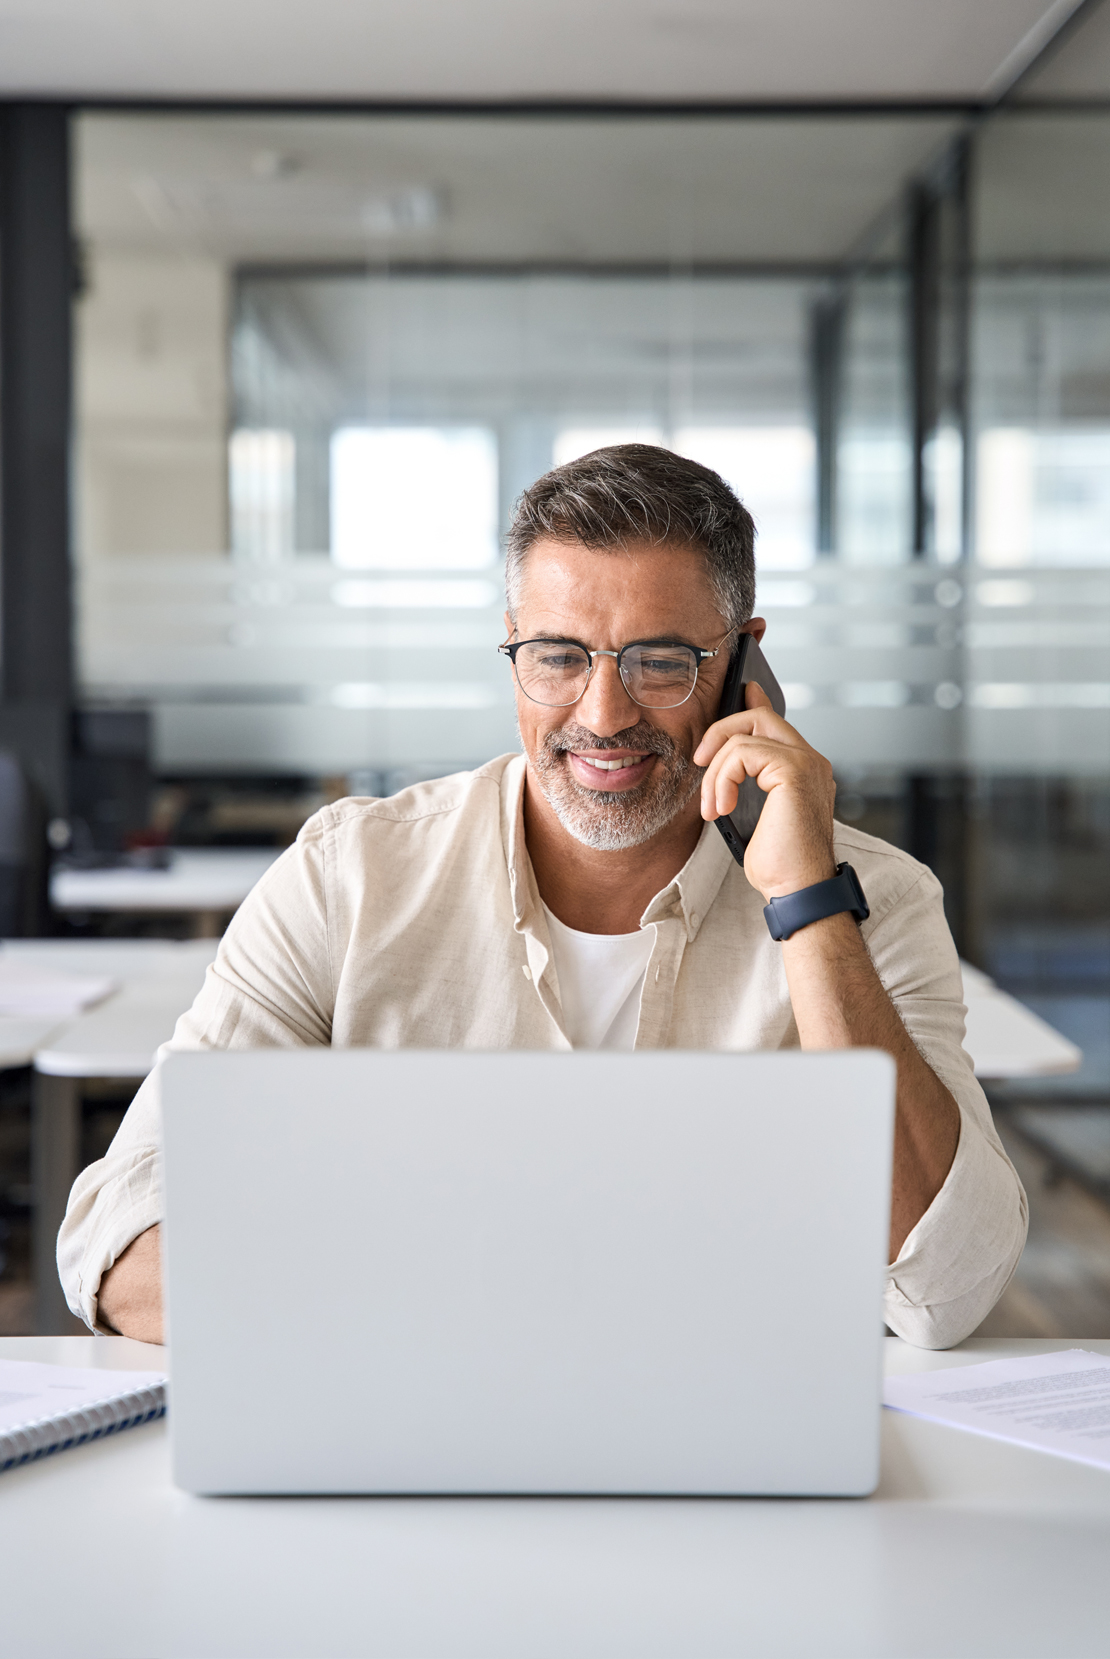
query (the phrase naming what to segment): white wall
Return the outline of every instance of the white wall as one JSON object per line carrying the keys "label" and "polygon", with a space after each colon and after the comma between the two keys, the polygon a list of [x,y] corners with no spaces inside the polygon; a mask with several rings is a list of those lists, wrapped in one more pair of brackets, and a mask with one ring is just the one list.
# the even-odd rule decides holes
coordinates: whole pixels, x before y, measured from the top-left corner
{"label": "white wall", "polygon": [[205,554],[228,548],[226,465],[228,406],[227,340],[228,280],[223,264],[211,259],[149,252],[100,251],[90,257],[87,288],[76,310],[76,373],[78,498],[75,539],[79,562],[107,555],[144,553]]}

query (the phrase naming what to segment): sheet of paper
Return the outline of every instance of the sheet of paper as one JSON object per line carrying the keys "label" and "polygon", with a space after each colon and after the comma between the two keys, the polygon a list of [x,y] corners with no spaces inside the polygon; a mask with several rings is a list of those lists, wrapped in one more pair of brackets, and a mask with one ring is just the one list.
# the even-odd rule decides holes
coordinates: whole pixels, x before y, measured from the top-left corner
{"label": "sheet of paper", "polygon": [[1080,1349],[1069,1350],[887,1378],[882,1395],[886,1406],[935,1421],[1110,1470],[1110,1357]]}
{"label": "sheet of paper", "polygon": [[109,977],[80,976],[32,968],[18,962],[0,962],[0,1016],[32,1018],[63,1018],[72,1017],[103,999],[117,988],[117,982]]}
{"label": "sheet of paper", "polygon": [[94,1368],[76,1368],[31,1362],[0,1360],[0,1433],[34,1421],[59,1417],[75,1410],[81,1410],[105,1400],[154,1386],[166,1380],[164,1373],[149,1371],[125,1371]]}

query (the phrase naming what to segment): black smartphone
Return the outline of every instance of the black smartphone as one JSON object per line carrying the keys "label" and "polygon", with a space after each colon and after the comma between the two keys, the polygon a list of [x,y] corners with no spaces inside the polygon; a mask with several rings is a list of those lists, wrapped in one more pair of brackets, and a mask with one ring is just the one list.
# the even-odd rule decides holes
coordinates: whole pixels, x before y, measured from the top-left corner
{"label": "black smartphone", "polygon": [[[745,708],[745,687],[753,680],[767,694],[775,713],[785,716],[785,700],[782,690],[754,638],[747,633],[740,637],[739,649],[731,657],[716,718],[720,720]],[[716,825],[737,862],[743,866],[746,849],[755,829],[766,796],[754,778],[745,778],[740,784],[737,805],[732,813],[717,818]]]}

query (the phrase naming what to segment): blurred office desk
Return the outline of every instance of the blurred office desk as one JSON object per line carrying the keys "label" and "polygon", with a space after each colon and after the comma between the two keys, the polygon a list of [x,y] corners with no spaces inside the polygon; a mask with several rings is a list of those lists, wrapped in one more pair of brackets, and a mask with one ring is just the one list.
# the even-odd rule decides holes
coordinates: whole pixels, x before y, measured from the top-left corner
{"label": "blurred office desk", "polygon": [[21,1067],[31,1065],[39,1049],[68,1022],[55,1017],[47,1018],[0,1016],[0,1069]]}
{"label": "blurred office desk", "polygon": [[64,1021],[43,1021],[32,1051],[9,1064],[33,1062],[32,1153],[34,1200],[35,1327],[43,1331],[73,1328],[55,1268],[55,1242],[73,1180],[81,1168],[81,1079],[94,1078],[142,1079],[152,1067],[157,1047],[171,1036],[178,1017],[191,1005],[218,946],[214,938],[180,942],[133,940],[16,940],[3,942],[0,957],[43,970],[112,978],[118,988],[90,1010]]}
{"label": "blurred office desk", "polygon": [[[868,1500],[432,1499],[196,1499],[170,1485],[166,1424],[149,1425],[0,1476],[0,1588],[6,1650],[25,1659],[216,1659],[375,1659],[561,1659],[750,1656],[754,1659],[1062,1659],[1105,1656],[1110,1625],[1110,1474],[886,1411],[881,1486]],[[0,1340],[0,1357],[165,1369],[164,1350],[107,1338],[23,1339]],[[1061,1342],[970,1341],[957,1351],[932,1354],[889,1340],[888,1369],[926,1369],[1069,1346]],[[342,1335],[325,1340],[290,1326],[290,1342],[313,1342],[326,1366],[343,1363]],[[1085,1345],[1110,1354],[1110,1341]]]}
{"label": "blurred office desk", "polygon": [[171,1036],[176,1019],[190,1006],[202,984],[207,966],[215,957],[218,941],[209,938],[185,941],[11,941],[3,950],[64,971],[77,971],[78,961],[86,972],[105,972],[119,980],[118,990],[72,1020],[36,1051],[34,1065],[38,1073],[59,1078],[112,1077],[141,1078],[152,1068],[157,1047]]}
{"label": "blurred office desk", "polygon": [[988,1080],[1063,1074],[1076,1070],[1082,1062],[1081,1050],[1014,997],[998,989],[989,976],[965,963],[961,963],[967,1013],[965,1047],[974,1062],[976,1076]]}
{"label": "blurred office desk", "polygon": [[218,937],[230,915],[281,852],[274,848],[192,848],[171,850],[171,865],[166,870],[131,868],[79,870],[60,867],[51,872],[50,901],[54,909],[64,912],[125,912],[150,914],[191,913],[197,934]]}

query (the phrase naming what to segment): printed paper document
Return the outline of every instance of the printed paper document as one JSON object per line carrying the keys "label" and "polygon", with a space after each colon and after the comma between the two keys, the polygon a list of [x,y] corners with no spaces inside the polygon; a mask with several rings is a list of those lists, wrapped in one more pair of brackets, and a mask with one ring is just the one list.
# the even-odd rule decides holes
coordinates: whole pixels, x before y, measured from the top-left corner
{"label": "printed paper document", "polygon": [[886,1406],[949,1425],[1110,1470],[1110,1357],[1080,1349],[1070,1350],[887,1378],[882,1395]]}

